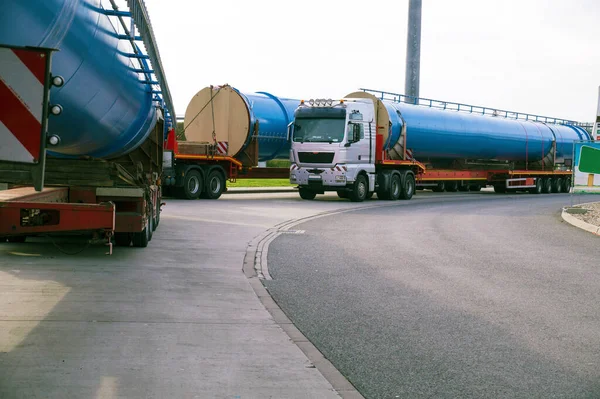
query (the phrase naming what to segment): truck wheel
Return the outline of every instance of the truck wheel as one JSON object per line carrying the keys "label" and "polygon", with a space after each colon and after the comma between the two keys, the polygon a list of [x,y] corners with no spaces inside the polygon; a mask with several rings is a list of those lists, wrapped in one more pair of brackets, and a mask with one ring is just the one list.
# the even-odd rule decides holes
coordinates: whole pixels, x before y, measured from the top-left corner
{"label": "truck wheel", "polygon": [[540,178],[536,178],[535,187],[530,188],[529,191],[530,194],[538,194],[542,193],[542,179]]}
{"label": "truck wheel", "polygon": [[357,176],[352,190],[350,194],[350,200],[353,202],[363,202],[366,198],[368,191],[368,185],[365,176],[361,174]]}
{"label": "truck wheel", "polygon": [[551,181],[551,192],[554,193],[558,193],[561,191],[562,179],[563,178],[553,178]]}
{"label": "truck wheel", "polygon": [[199,171],[195,170],[191,170],[186,173],[184,180],[183,189],[183,193],[185,198],[190,200],[198,198],[202,191],[202,177]]}
{"label": "truck wheel", "polygon": [[207,199],[218,199],[224,191],[225,185],[225,180],[221,172],[217,170],[213,170],[209,175],[207,180],[204,194]]}
{"label": "truck wheel", "polygon": [[154,229],[154,218],[153,214],[151,214],[148,220],[147,230],[148,232],[148,241],[151,241],[153,235]]}
{"label": "truck wheel", "polygon": [[414,176],[413,174],[409,172],[404,177],[404,184],[403,184],[400,198],[404,200],[410,200],[414,194],[416,185]]}
{"label": "truck wheel", "polygon": [[116,232],[114,235],[114,240],[116,245],[122,247],[129,247],[132,241],[132,238],[130,233],[120,232]]}
{"label": "truck wheel", "polygon": [[470,188],[469,184],[461,181],[458,185],[458,191],[463,192],[468,192]]}
{"label": "truck wheel", "polygon": [[401,196],[402,187],[402,183],[400,175],[398,173],[394,173],[391,175],[390,184],[390,191],[388,197],[387,195],[387,199],[392,200],[398,200]]}
{"label": "truck wheel", "polygon": [[345,190],[337,190],[337,194],[339,198],[346,199],[350,198],[349,197],[349,192]]}
{"label": "truck wheel", "polygon": [[307,200],[313,200],[316,196],[316,192],[315,192],[308,188],[302,187],[300,187],[299,190],[299,194],[302,199]]}
{"label": "truck wheel", "polygon": [[432,187],[432,191],[435,192],[441,192],[445,191],[445,183],[443,182],[441,182],[436,185],[438,186]]}
{"label": "truck wheel", "polygon": [[476,192],[481,191],[482,186],[475,184],[477,185],[472,185],[468,186],[468,190],[471,191]]}
{"label": "truck wheel", "polygon": [[542,193],[546,194],[551,192],[552,190],[552,183],[550,178],[543,178],[542,181]]}
{"label": "truck wheel", "polygon": [[454,192],[458,191],[458,183],[455,181],[450,181],[445,183],[445,190],[448,192]]}

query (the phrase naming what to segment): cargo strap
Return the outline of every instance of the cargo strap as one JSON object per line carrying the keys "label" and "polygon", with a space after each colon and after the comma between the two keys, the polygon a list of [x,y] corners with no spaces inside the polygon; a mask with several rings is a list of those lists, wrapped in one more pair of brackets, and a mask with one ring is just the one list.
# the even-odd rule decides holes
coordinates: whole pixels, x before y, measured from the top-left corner
{"label": "cargo strap", "polygon": [[216,145],[216,134],[214,116],[214,107],[213,100],[218,94],[221,91],[222,87],[218,87],[218,88],[214,94],[213,93],[213,86],[211,86],[211,97],[209,101],[202,108],[190,121],[186,126],[185,124],[183,131],[184,133],[191,124],[204,110],[209,104],[211,105],[213,128],[213,132],[212,134],[215,147]]}

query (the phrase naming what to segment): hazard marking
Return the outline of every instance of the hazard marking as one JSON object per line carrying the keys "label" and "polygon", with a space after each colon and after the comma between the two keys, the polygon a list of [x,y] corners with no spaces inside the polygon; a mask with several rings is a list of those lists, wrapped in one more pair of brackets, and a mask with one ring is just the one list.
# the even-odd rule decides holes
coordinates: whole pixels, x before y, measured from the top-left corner
{"label": "hazard marking", "polygon": [[0,48],[0,111],[0,160],[33,163],[37,162],[42,150],[42,126],[44,91],[44,82],[46,74],[46,53],[19,49]]}
{"label": "hazard marking", "polygon": [[217,142],[217,152],[222,155],[227,155],[228,149],[228,142],[224,141],[221,141]]}

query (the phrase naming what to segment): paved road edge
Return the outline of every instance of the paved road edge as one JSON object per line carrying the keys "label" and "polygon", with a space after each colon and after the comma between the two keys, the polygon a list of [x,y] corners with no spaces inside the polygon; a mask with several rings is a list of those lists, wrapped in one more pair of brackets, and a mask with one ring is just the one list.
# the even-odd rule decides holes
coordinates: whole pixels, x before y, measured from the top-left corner
{"label": "paved road edge", "polygon": [[311,216],[287,221],[277,225],[254,238],[248,245],[243,266],[243,270],[251,285],[263,305],[269,312],[277,324],[285,331],[288,336],[300,349],[310,361],[332,386],[335,391],[344,399],[365,399],[358,391],[335,367],[302,333],[292,322],[278,305],[261,282],[261,279],[271,279],[268,269],[267,262],[268,248],[270,243],[281,234],[295,234],[299,231],[290,230],[293,226],[315,219],[332,215],[370,208],[391,206],[393,202],[384,204],[368,205],[347,209],[328,211]]}

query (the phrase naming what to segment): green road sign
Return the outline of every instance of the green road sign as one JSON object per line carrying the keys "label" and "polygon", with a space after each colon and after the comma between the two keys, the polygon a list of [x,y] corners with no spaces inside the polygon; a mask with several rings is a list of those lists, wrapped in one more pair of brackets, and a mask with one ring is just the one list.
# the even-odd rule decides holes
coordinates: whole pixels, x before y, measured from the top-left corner
{"label": "green road sign", "polygon": [[596,174],[600,174],[600,149],[593,148],[588,146],[582,146],[580,155],[579,170],[584,173]]}

